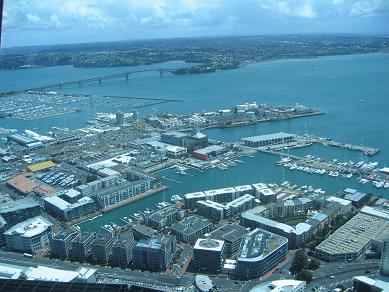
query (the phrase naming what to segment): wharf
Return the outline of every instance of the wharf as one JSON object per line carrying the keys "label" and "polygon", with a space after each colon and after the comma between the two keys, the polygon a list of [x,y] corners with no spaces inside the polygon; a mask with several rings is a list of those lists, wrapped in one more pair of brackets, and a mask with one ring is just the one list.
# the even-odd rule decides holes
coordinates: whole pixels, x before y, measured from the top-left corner
{"label": "wharf", "polygon": [[128,204],[144,198],[149,196],[167,189],[168,187],[164,185],[163,185],[157,189],[154,189],[147,192],[145,192],[129,198],[120,202],[120,203],[113,205],[110,206],[101,210],[102,213],[105,213],[113,210],[119,208]]}
{"label": "wharf", "polygon": [[380,149],[376,148],[368,147],[359,145],[355,145],[346,143],[337,142],[332,140],[333,139],[324,138],[312,135],[304,135],[304,139],[309,142],[313,143],[317,143],[321,144],[325,146],[332,146],[350,150],[355,151],[359,151],[366,155],[372,156],[380,152]]}

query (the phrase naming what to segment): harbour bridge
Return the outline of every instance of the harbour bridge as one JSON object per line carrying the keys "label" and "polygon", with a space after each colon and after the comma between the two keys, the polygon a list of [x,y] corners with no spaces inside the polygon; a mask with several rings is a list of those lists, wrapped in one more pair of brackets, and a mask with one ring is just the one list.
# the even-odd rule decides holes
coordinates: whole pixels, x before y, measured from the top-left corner
{"label": "harbour bridge", "polygon": [[60,88],[77,85],[80,86],[83,84],[96,82],[100,84],[105,80],[118,79],[123,78],[127,81],[129,80],[129,76],[133,74],[148,72],[159,72],[161,77],[166,73],[170,73],[175,71],[175,69],[144,69],[142,70],[128,71],[102,76],[83,79],[71,81],[63,82],[56,83],[37,87],[25,89],[6,92],[0,93],[0,97],[4,97],[16,94],[25,93],[31,91],[35,92],[39,91],[43,91],[56,88]]}

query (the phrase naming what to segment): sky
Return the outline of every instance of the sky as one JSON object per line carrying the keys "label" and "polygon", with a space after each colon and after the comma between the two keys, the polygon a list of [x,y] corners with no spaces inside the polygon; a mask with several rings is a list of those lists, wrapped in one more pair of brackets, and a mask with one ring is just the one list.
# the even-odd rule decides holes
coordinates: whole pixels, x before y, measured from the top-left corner
{"label": "sky", "polygon": [[323,33],[389,34],[389,0],[224,0],[5,0],[2,47],[57,44],[158,38],[190,37],[236,35],[285,34]]}

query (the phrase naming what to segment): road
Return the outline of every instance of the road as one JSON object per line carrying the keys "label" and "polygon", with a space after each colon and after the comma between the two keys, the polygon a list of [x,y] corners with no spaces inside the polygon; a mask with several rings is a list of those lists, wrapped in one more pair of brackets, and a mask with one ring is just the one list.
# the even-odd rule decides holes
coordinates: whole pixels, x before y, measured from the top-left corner
{"label": "road", "polygon": [[[144,272],[133,270],[125,270],[118,268],[113,268],[101,266],[86,264],[82,263],[81,266],[92,268],[98,271],[99,280],[111,279],[117,283],[136,283],[139,285],[144,284],[149,286],[154,285],[172,288],[178,286],[188,286],[193,283],[193,276],[188,275],[178,278],[172,275],[163,275],[158,273]],[[35,266],[42,265],[59,269],[71,270],[75,271],[80,267],[79,263],[75,263],[53,259],[35,259],[37,258],[30,259],[20,254],[0,251],[0,262],[16,265],[27,266]]]}

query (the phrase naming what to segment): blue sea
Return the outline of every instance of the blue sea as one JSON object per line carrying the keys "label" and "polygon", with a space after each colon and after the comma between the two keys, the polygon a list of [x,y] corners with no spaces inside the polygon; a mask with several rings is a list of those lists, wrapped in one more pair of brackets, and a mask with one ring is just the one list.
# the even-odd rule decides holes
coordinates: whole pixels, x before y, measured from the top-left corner
{"label": "blue sea", "polygon": [[[325,112],[325,115],[283,121],[271,122],[236,128],[212,129],[204,131],[210,138],[230,142],[244,137],[281,131],[299,134],[307,133],[325,137],[330,137],[338,141],[380,148],[380,153],[367,159],[379,162],[379,167],[389,166],[389,54],[367,54],[361,55],[334,56],[311,59],[285,60],[259,63],[238,69],[204,74],[175,76],[167,73],[161,78],[158,71],[131,75],[129,82],[122,80],[103,81],[102,85],[92,84],[63,88],[61,92],[90,94],[96,99],[102,99],[104,95],[109,95],[177,99],[184,100],[179,103],[169,103],[143,108],[140,114],[147,114],[155,111],[184,112],[205,111],[230,107],[237,104],[248,102],[287,105],[298,103]],[[286,180],[298,185],[309,185],[326,190],[330,194],[344,188],[349,187],[389,198],[389,190],[378,189],[370,184],[360,184],[353,178],[349,180],[285,170],[273,164],[280,158],[270,155],[258,154],[253,158],[242,158],[247,163],[240,163],[226,170],[213,169],[204,173],[190,172],[191,176],[182,176],[169,169],[158,174],[165,175],[182,183],[164,182],[169,186],[168,190],[115,210],[80,226],[85,230],[97,230],[101,224],[112,222],[120,223],[120,218],[147,207],[154,209],[156,202],[169,199],[171,195],[222,187],[259,182],[274,182],[279,183]],[[87,69],[73,68],[69,66],[12,71],[0,70],[0,90],[5,91],[109,74],[142,68],[176,68],[189,65],[178,61],[149,66]],[[0,120],[0,127],[23,129],[37,129],[43,133],[49,131],[52,126],[75,128],[84,126],[86,121],[93,118],[96,112],[115,110],[108,108],[96,108],[90,107],[81,112],[26,122],[9,119]],[[362,159],[359,153],[335,148],[316,145],[310,147],[293,150],[294,154],[303,155],[312,154],[318,156],[345,161]],[[128,109],[120,109],[129,112],[134,109],[129,104]]]}

